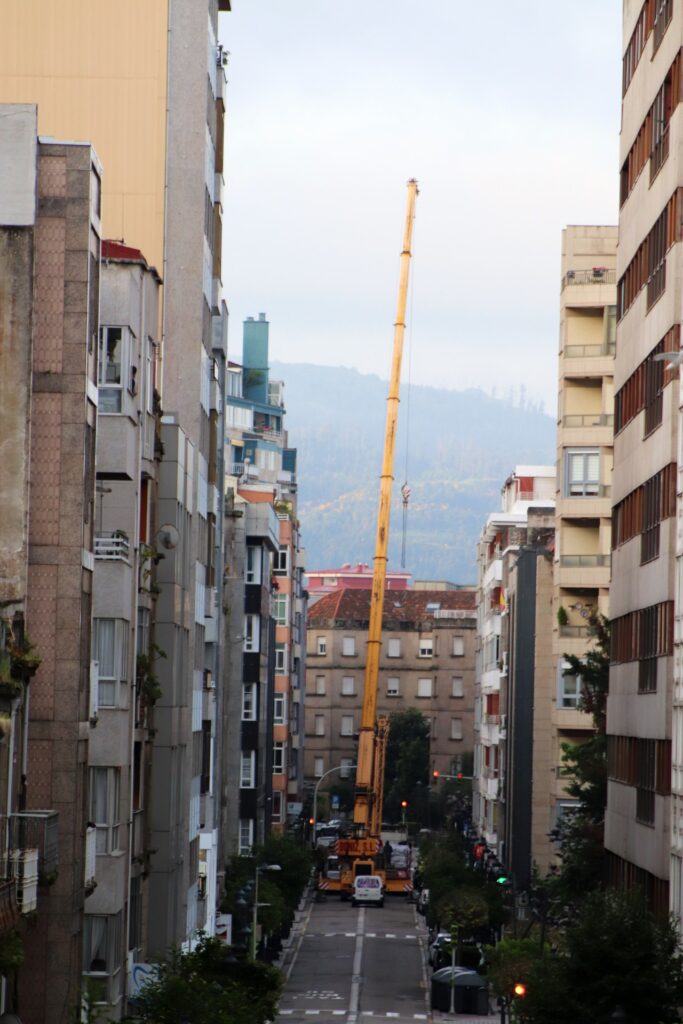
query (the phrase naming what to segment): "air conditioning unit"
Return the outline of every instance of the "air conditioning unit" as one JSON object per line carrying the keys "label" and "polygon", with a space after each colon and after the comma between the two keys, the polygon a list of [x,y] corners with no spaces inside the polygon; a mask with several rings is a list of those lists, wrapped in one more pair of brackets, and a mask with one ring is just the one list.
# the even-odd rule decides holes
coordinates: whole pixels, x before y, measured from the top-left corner
{"label": "air conditioning unit", "polygon": [[208,690],[215,690],[216,686],[213,676],[212,672],[209,670],[204,670],[204,688]]}
{"label": "air conditioning unit", "polygon": [[21,910],[25,914],[37,909],[38,871],[38,848],[13,850],[10,855],[13,867],[13,872],[17,885],[17,903]]}

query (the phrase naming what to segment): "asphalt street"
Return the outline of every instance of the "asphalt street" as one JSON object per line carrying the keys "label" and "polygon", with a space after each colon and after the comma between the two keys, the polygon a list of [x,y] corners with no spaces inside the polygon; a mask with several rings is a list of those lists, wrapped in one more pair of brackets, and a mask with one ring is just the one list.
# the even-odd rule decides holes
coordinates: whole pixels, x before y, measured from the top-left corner
{"label": "asphalt street", "polygon": [[405,1024],[430,1020],[424,963],[426,934],[422,920],[416,913],[414,905],[403,898],[387,898],[383,908],[375,907],[352,908],[350,903],[334,899],[309,905],[297,938],[277,1020],[279,1024],[368,1024],[381,1021]]}

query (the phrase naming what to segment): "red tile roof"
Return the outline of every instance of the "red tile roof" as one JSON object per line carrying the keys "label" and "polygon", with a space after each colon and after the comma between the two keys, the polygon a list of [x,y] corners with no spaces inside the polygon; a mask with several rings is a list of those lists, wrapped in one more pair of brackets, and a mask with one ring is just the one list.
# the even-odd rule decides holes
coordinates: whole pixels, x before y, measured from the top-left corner
{"label": "red tile roof", "polygon": [[[453,591],[433,590],[406,590],[386,591],[383,612],[383,623],[400,621],[414,623],[432,617],[433,608],[427,609],[427,605],[439,606],[439,610],[451,610],[474,611],[476,607],[476,588]],[[320,597],[308,612],[308,625],[336,622],[348,622],[355,621],[367,624],[369,616],[371,589],[343,588]]]}
{"label": "red tile roof", "polygon": [[127,245],[119,241],[106,239],[101,242],[101,259],[105,260],[124,263],[136,263],[151,271],[155,275],[160,282],[161,279],[155,267],[150,267],[141,250]]}

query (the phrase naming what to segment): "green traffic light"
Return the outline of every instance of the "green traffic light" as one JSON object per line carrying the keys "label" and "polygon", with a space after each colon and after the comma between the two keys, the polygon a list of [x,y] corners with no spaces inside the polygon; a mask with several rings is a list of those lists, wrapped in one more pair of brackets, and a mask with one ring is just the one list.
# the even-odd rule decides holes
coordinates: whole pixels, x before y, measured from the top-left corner
{"label": "green traffic light", "polygon": [[500,885],[502,885],[508,882],[509,880],[507,876],[503,875],[496,879],[496,883]]}

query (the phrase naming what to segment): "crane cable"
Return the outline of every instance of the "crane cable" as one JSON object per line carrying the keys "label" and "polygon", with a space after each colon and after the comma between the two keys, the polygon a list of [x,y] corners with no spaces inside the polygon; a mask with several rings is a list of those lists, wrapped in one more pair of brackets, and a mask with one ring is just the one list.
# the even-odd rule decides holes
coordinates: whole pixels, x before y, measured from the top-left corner
{"label": "crane cable", "polygon": [[[410,287],[408,325],[407,379],[405,461],[404,483],[401,488],[402,504],[402,532],[401,567],[405,569],[406,563],[407,531],[408,521],[408,507],[411,494],[411,488],[408,483],[409,473],[410,412],[413,326],[414,292],[415,265],[413,259],[413,271],[411,276]],[[411,247],[413,255],[415,250],[414,240],[415,226],[413,222],[413,243]]]}

